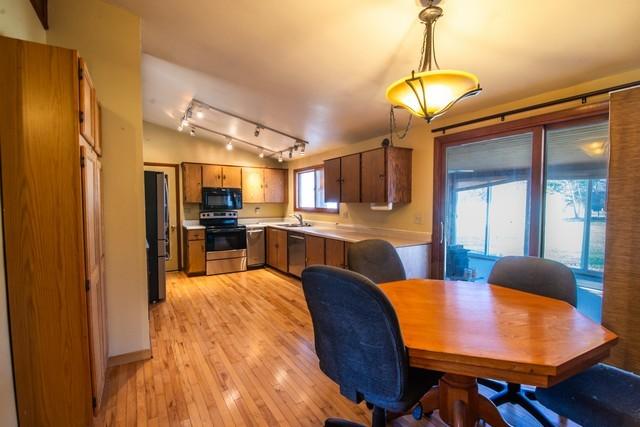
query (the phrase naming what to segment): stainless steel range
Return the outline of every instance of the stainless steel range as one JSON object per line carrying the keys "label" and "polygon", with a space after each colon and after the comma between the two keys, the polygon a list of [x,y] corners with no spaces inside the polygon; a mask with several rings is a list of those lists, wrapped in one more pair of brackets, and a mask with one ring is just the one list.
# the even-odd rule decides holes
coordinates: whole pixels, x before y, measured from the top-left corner
{"label": "stainless steel range", "polygon": [[237,211],[202,211],[200,214],[200,224],[206,226],[205,237],[206,259],[206,274],[209,275],[241,271],[247,270],[247,252],[246,227],[242,225],[238,225],[238,215]]}

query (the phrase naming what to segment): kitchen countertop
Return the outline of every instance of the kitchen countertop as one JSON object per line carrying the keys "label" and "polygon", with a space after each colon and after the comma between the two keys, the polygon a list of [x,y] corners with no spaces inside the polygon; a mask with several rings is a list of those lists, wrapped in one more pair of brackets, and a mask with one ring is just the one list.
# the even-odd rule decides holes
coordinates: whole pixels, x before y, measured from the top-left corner
{"label": "kitchen countertop", "polygon": [[[395,248],[417,246],[430,244],[430,233],[413,232],[402,230],[380,229],[357,226],[342,225],[329,223],[314,222],[311,226],[299,227],[287,227],[286,224],[291,224],[291,221],[276,220],[269,220],[261,221],[240,219],[239,222],[248,228],[246,229],[271,227],[292,232],[345,241],[352,243],[368,239],[372,239],[376,238],[383,239],[391,243]],[[205,229],[205,227],[199,224],[199,220],[184,220],[183,227],[188,230],[192,230]]]}

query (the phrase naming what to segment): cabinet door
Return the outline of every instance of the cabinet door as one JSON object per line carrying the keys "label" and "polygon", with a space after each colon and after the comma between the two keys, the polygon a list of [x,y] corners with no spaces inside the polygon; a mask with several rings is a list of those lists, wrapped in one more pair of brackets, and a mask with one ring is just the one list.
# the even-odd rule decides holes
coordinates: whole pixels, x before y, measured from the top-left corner
{"label": "cabinet door", "polygon": [[222,172],[222,166],[216,165],[202,165],[202,187],[223,187]]}
{"label": "cabinet door", "polygon": [[306,266],[315,265],[325,265],[325,239],[321,237],[307,235],[305,236],[306,242]]}
{"label": "cabinet door", "polygon": [[267,261],[269,265],[281,271],[286,272],[288,267],[287,250],[287,231],[271,228],[267,228]]}
{"label": "cabinet door", "polygon": [[264,193],[264,201],[268,203],[285,203],[287,200],[288,178],[288,169],[264,169],[264,180],[265,184]]}
{"label": "cabinet door", "polygon": [[94,126],[94,149],[98,156],[102,156],[102,144],[101,111],[102,113],[101,105],[96,101],[95,107]]}
{"label": "cabinet door", "polygon": [[342,268],[346,268],[345,261],[345,246],[343,241],[332,239],[325,239],[325,261],[326,265],[328,265]]}
{"label": "cabinet door", "polygon": [[102,274],[102,231],[100,183],[100,166],[96,154],[87,146],[83,144],[81,148],[84,241],[85,255],[85,271],[87,283],[87,304],[89,339],[90,354],[93,395],[98,406],[101,400],[105,379],[106,370],[105,345],[106,347],[104,328],[105,328]]}
{"label": "cabinet door", "polygon": [[397,203],[410,203],[412,190],[412,150],[406,148],[392,147],[387,149],[386,169],[387,177],[387,201]]}
{"label": "cabinet door", "polygon": [[202,199],[202,166],[199,164],[182,163],[183,178],[183,197],[185,203],[201,203]]}
{"label": "cabinet door", "polygon": [[383,203],[387,201],[386,171],[385,168],[385,148],[362,152],[362,202],[373,203]]}
{"label": "cabinet door", "polygon": [[204,240],[192,240],[188,242],[188,251],[187,255],[188,259],[188,263],[187,273],[190,274],[201,273],[205,271],[205,244]]}
{"label": "cabinet door", "polygon": [[360,202],[360,153],[347,156],[341,158],[341,195],[340,202]]}
{"label": "cabinet door", "polygon": [[265,194],[264,183],[265,177],[262,168],[242,168],[242,197],[244,203],[263,203],[265,200]]}
{"label": "cabinet door", "polygon": [[341,163],[340,158],[324,160],[324,172],[325,202],[340,202],[341,176]]}
{"label": "cabinet door", "polygon": [[225,166],[222,169],[223,177],[222,186],[226,188],[242,188],[242,182],[241,167]]}
{"label": "cabinet door", "polygon": [[95,128],[94,119],[96,114],[95,111],[96,100],[95,95],[95,90],[85,61],[80,58],[79,61],[79,92],[80,100],[79,104],[80,108],[80,133],[91,146],[93,146],[95,142],[94,136]]}

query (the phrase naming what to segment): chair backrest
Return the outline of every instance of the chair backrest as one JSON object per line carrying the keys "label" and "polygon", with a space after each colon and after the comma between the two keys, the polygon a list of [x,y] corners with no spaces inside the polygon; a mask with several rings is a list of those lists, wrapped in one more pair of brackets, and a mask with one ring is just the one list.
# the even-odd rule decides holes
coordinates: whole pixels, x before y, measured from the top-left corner
{"label": "chair backrest", "polygon": [[348,254],[348,268],[365,276],[375,283],[382,283],[406,279],[406,274],[401,260],[395,248],[388,241],[377,239],[371,239],[354,243],[349,247]]}
{"label": "chair backrest", "polygon": [[397,400],[404,395],[408,377],[408,357],[402,338],[396,314],[390,302],[381,290],[367,278],[355,272],[328,266],[312,266],[303,270],[302,279],[304,293],[313,323],[315,346],[321,370],[340,386],[341,394],[357,403],[369,396],[374,396],[379,400]]}
{"label": "chair backrest", "polygon": [[489,283],[561,300],[567,302],[575,307],[577,303],[577,289],[575,277],[571,269],[562,263],[542,258],[522,256],[507,256],[498,260],[493,267],[488,279]]}

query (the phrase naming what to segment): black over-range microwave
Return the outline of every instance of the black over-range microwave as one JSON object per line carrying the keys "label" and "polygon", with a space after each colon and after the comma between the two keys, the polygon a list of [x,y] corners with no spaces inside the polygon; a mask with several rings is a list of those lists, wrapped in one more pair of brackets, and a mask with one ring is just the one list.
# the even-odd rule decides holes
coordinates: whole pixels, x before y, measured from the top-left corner
{"label": "black over-range microwave", "polygon": [[202,210],[206,211],[235,210],[242,209],[243,205],[242,200],[242,190],[238,188],[213,188],[205,187],[202,191]]}

